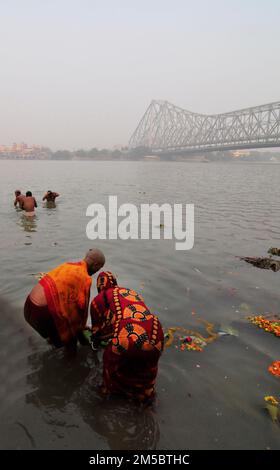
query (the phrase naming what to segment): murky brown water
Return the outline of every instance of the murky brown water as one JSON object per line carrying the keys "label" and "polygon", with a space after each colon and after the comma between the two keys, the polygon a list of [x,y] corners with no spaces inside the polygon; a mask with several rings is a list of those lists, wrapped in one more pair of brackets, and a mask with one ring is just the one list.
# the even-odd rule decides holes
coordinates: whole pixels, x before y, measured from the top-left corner
{"label": "murky brown water", "polygon": [[[270,246],[280,246],[279,188],[280,165],[257,164],[149,163],[2,161],[0,165],[1,221],[0,251],[1,255],[0,289],[1,295],[0,336],[0,449],[85,449],[205,449],[280,448],[280,427],[272,422],[264,408],[263,395],[280,395],[280,380],[270,375],[266,368],[275,360],[280,360],[279,339],[254,327],[246,319],[249,313],[280,312],[279,273],[259,270],[238,260],[237,255],[251,256],[264,255]],[[216,330],[228,325],[238,331],[238,336],[223,336],[200,352],[182,352],[174,347],[167,349],[161,359],[157,387],[157,399],[152,409],[145,410],[120,399],[103,400],[97,391],[102,369],[102,353],[95,354],[83,347],[74,361],[66,358],[62,351],[54,351],[23,322],[22,309],[26,296],[36,281],[31,273],[46,271],[64,261],[81,258],[92,244],[86,237],[85,230],[88,220],[85,215],[87,206],[94,202],[107,203],[108,195],[117,195],[120,203],[195,203],[195,247],[189,252],[175,251],[173,240],[149,241],[99,241],[97,245],[104,250],[107,258],[106,268],[116,272],[121,284],[140,291],[151,309],[158,314],[164,326],[181,326],[203,331],[196,321],[197,315],[215,324]],[[13,190],[19,188],[32,191],[39,201],[48,188],[61,193],[56,209],[48,209],[39,204],[35,222],[24,223],[21,213],[13,209]]]}

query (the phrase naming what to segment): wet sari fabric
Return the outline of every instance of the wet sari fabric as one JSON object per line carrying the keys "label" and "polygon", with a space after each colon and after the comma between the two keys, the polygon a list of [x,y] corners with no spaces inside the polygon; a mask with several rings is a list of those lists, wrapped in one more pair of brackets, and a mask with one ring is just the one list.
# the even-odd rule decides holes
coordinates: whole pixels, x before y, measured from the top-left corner
{"label": "wet sari fabric", "polygon": [[48,273],[40,280],[40,284],[43,286],[46,297],[49,310],[54,320],[61,341],[65,344],[69,342],[80,332],[85,328],[88,315],[88,308],[91,284],[92,280],[87,271],[87,266],[85,261],[81,261],[76,263],[64,263]]}
{"label": "wet sari fabric", "polygon": [[[153,397],[158,367],[158,363],[163,347],[163,333],[161,325],[157,317],[150,312],[141,296],[133,290],[117,286],[115,278],[108,280],[110,273],[101,273],[96,284],[100,292],[93,300],[91,306],[91,313],[92,329],[96,338],[103,339],[112,339],[104,351],[103,364],[103,374],[104,386],[107,392],[121,394],[144,401]],[[102,278],[104,283],[99,283]]]}

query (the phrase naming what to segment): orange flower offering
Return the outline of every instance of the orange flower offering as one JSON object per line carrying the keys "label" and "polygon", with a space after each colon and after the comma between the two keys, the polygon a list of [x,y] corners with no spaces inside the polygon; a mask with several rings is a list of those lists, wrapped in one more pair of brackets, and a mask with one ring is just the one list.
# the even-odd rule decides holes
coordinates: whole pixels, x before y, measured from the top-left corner
{"label": "orange flower offering", "polygon": [[249,321],[256,325],[263,330],[274,334],[275,336],[280,337],[280,319],[278,318],[274,318],[270,319],[263,316],[255,316],[253,317],[248,317]]}
{"label": "orange flower offering", "polygon": [[268,367],[269,372],[277,377],[279,377],[280,379],[280,361],[275,361],[272,365]]}
{"label": "orange flower offering", "polygon": [[180,338],[181,343],[180,350],[182,351],[186,350],[193,351],[199,351],[199,352],[203,351],[203,350],[200,344],[196,340],[191,338],[192,337],[188,337],[186,338]]}

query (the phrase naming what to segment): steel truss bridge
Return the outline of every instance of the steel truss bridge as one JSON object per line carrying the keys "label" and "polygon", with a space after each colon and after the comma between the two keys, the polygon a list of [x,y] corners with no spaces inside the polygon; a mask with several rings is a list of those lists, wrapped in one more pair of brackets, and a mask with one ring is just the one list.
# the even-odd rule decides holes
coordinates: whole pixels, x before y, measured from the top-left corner
{"label": "steel truss bridge", "polygon": [[138,125],[129,142],[130,148],[145,147],[149,148],[152,153],[159,152],[165,153],[174,152],[231,150],[236,149],[274,147],[280,147],[280,102],[272,103],[221,114],[209,115],[198,114],[185,110],[166,101],[157,101],[153,100]]}

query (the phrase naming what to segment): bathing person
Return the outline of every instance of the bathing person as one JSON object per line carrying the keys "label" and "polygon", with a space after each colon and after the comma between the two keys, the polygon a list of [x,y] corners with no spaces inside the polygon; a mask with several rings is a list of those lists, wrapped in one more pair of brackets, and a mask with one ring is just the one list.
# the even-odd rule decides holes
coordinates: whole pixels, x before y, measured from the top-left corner
{"label": "bathing person", "polygon": [[22,192],[19,190],[15,190],[15,194],[14,207],[17,207],[17,204],[22,210],[22,206],[24,197],[24,195],[20,193]]}
{"label": "bathing person", "polygon": [[44,201],[46,200],[48,202],[55,202],[55,200],[59,195],[59,193],[53,192],[49,190],[45,193],[45,194],[43,198],[41,199]]}
{"label": "bathing person", "polygon": [[158,362],[164,346],[164,338],[161,325],[157,317],[150,312],[141,296],[132,290],[118,286],[116,279],[111,272],[101,272],[97,279],[98,294],[92,301],[90,310],[92,326],[92,335],[93,344],[97,346],[100,341],[111,339],[104,352],[103,361],[103,389],[105,393],[120,394],[144,402],[153,398],[155,393],[154,387],[158,368]]}
{"label": "bathing person", "polygon": [[23,198],[22,207],[25,211],[24,215],[29,216],[34,216],[35,214],[35,208],[37,207],[37,203],[35,198],[32,196],[32,192],[31,191],[27,191],[26,194],[27,195]]}
{"label": "bathing person", "polygon": [[82,332],[87,322],[90,291],[92,281],[91,276],[99,270],[105,264],[105,258],[103,253],[97,249],[93,249],[88,251],[84,259],[78,262],[68,262],[60,265],[56,268],[46,274],[32,290],[26,300],[24,308],[24,315],[27,322],[44,338],[48,339],[50,343],[57,347],[66,346],[75,347],[77,343],[77,338],[82,338]]}

